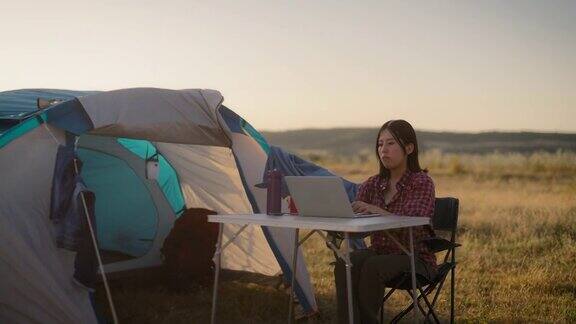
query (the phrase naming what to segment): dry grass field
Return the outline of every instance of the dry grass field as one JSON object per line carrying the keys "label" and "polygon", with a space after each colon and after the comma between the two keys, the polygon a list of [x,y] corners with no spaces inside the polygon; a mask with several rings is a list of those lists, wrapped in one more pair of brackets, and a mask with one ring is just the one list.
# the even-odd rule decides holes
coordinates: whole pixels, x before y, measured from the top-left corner
{"label": "dry grass field", "polygon": [[[457,252],[456,314],[458,322],[576,322],[576,153],[541,153],[529,155],[502,154],[480,155],[454,155],[429,152],[422,155],[422,165],[428,167],[435,182],[438,197],[451,196],[460,198],[460,217],[458,241],[464,245]],[[175,294],[168,291],[160,281],[135,279],[111,283],[121,322],[126,323],[205,323],[209,321],[211,294],[210,289],[195,288],[188,294]],[[219,320],[225,323],[285,323],[288,299],[284,291],[265,285],[229,280],[222,284]],[[335,322],[335,302],[331,263],[332,254],[319,239],[312,239],[304,247],[320,310],[320,314],[309,322],[326,323]],[[376,171],[376,166],[369,155],[352,158],[326,156],[304,152],[308,158],[354,181],[361,181]],[[387,307],[387,312],[396,311],[405,300],[397,298]],[[441,314],[447,315],[446,293],[440,299]],[[106,314],[102,288],[96,298]]]}

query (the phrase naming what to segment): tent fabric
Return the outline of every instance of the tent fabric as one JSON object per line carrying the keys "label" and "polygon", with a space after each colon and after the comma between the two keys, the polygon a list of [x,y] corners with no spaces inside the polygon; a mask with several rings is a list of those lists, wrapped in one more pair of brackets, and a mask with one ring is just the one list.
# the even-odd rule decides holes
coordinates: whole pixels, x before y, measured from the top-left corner
{"label": "tent fabric", "polygon": [[37,98],[50,99],[59,99],[64,102],[75,98],[84,96],[88,94],[98,93],[95,91],[76,91],[68,90],[46,89],[20,89],[20,90],[3,91],[0,96],[0,117],[20,119],[31,113],[38,111],[37,102]]}
{"label": "tent fabric", "polygon": [[[252,194],[257,204],[258,211],[266,211],[266,190],[254,186],[261,180],[261,172],[265,165],[267,157],[265,153],[259,145],[248,136],[240,134],[232,134],[233,144],[233,149],[245,176],[247,188],[246,190]],[[291,262],[293,254],[294,234],[295,230],[275,227],[262,227],[263,231],[284,275],[284,279],[288,282],[292,275]],[[313,292],[312,284],[309,278],[309,274],[307,270],[306,262],[300,249],[298,251],[298,260],[296,274],[296,281],[295,292],[301,305],[306,312],[313,312],[317,310],[317,306]],[[287,211],[287,204],[283,201],[283,210]],[[277,242],[285,242],[285,244],[277,244]]]}
{"label": "tent fabric", "polygon": [[19,90],[5,91],[0,93],[0,134],[20,123],[31,116],[38,113],[37,98],[48,99],[56,99],[65,102],[88,94],[97,93],[94,91],[74,91],[66,90],[44,89],[23,89]]}
{"label": "tent fabric", "polygon": [[[219,109],[223,121],[222,124],[232,140],[234,156],[243,176],[243,184],[255,212],[260,212],[266,209],[266,191],[254,186],[261,181],[261,174],[266,164],[269,146],[265,139],[253,127],[237,114],[224,106]],[[263,232],[278,262],[284,276],[284,280],[288,282],[292,275],[291,262],[293,254],[294,230],[274,227],[262,227]],[[302,252],[298,249],[298,267],[296,271],[295,292],[298,299],[305,312],[310,314],[318,311],[310,279]],[[287,211],[287,204],[283,201],[283,210]]]}
{"label": "tent fabric", "polygon": [[244,134],[244,132],[241,126],[241,124],[242,118],[234,112],[225,106],[223,104],[218,110],[222,119],[227,127],[229,131],[229,132],[234,133]]}
{"label": "tent fabric", "polygon": [[[57,147],[67,142],[64,131],[78,135],[77,151],[84,163],[82,174],[87,186],[96,193],[96,219],[99,245],[133,256],[131,259],[105,264],[106,273],[160,265],[161,261],[160,248],[177,216],[178,206],[207,208],[222,213],[250,213],[265,208],[265,192],[253,186],[260,181],[266,162],[267,144],[264,138],[244,120],[230,110],[231,122],[239,125],[238,133],[232,134],[222,116],[222,97],[217,91],[192,89],[179,91],[150,88],[138,88],[103,92],[79,92],[64,98],[24,90],[18,94],[27,96],[19,111],[29,113],[21,119],[7,119],[9,123],[0,123],[0,130],[11,127],[0,135],[0,173],[5,185],[0,188],[0,234],[4,247],[0,247],[0,275],[6,274],[0,282],[0,320],[55,323],[66,322],[95,322],[86,289],[72,281],[75,253],[57,248],[55,241],[56,230],[49,218],[52,180]],[[284,274],[289,276],[293,230],[274,228],[250,227],[223,252],[223,268],[276,275],[281,267]],[[317,309],[305,264],[299,251],[296,293],[306,311]],[[159,162],[158,177],[150,178],[147,172],[151,156],[139,152],[142,147],[155,147]],[[35,106],[37,97],[66,100],[39,112]],[[130,218],[145,227],[137,233],[118,231],[116,225],[131,227]],[[116,188],[133,197],[120,202],[111,194]],[[230,238],[240,226],[225,226],[224,239]],[[140,208],[152,211],[150,219],[139,221]],[[9,105],[1,107],[2,99],[13,95],[2,92],[0,96],[0,115]],[[120,222],[104,221],[102,215],[114,215]],[[133,204],[135,200],[150,203],[147,208]],[[163,165],[172,169],[173,173],[162,173]],[[181,197],[179,203],[173,199],[178,193]]]}
{"label": "tent fabric", "polygon": [[184,199],[181,191],[177,173],[167,160],[160,154],[152,143],[148,141],[123,138],[118,138],[116,141],[127,149],[141,158],[147,161],[151,159],[157,158],[158,162],[158,176],[157,181],[173,210],[176,215],[180,215],[183,211],[185,207]]}
{"label": "tent fabric", "polygon": [[241,125],[243,130],[257,142],[265,153],[269,155],[270,147],[270,146],[262,135],[254,128],[248,123],[245,121],[243,119]]}
{"label": "tent fabric", "polygon": [[207,90],[172,90],[149,88],[134,88],[105,92],[86,96],[79,99],[83,107],[90,117],[95,129],[91,134],[119,137],[125,137],[153,141],[218,146],[230,146],[230,142],[223,132],[217,121],[215,110],[223,99],[219,92]]}
{"label": "tent fabric", "polygon": [[244,193],[232,153],[229,148],[198,145],[192,145],[154,142],[158,150],[170,163],[179,174],[181,186],[187,208],[198,207],[209,208],[220,213],[253,212]]}
{"label": "tent fabric", "polygon": [[227,106],[222,105],[219,110],[222,118],[230,133],[243,134],[249,136],[258,143],[267,155],[269,151],[269,146],[267,142],[262,135],[247,122],[241,117],[233,111],[226,107]]}
{"label": "tent fabric", "polygon": [[[53,235],[54,226],[49,218],[50,206],[50,193],[57,149],[59,145],[65,141],[64,134],[56,129],[45,127],[37,127],[24,136],[18,138],[2,148],[0,155],[0,170],[10,170],[1,174],[3,184],[0,188],[0,236],[2,240],[0,248],[0,304],[3,308],[0,312],[0,322],[10,323],[17,322],[66,323],[78,322],[87,323],[97,323],[88,296],[88,291],[72,281],[75,253],[57,247]],[[42,161],[42,163],[25,163],[25,161]]]}
{"label": "tent fabric", "polygon": [[20,137],[34,129],[44,123],[44,119],[45,115],[39,114],[32,118],[30,118],[7,129],[0,135],[0,149],[1,149],[8,144],[14,140]]}
{"label": "tent fabric", "polygon": [[[127,255],[144,257],[119,264],[107,264],[106,271],[117,271],[148,266],[156,266],[161,264],[159,249],[171,226],[176,217],[170,204],[157,182],[146,178],[146,162],[118,142],[117,138],[89,135],[83,135],[78,139],[79,154],[84,163],[82,174],[87,184],[97,194],[97,203],[96,214],[98,221],[99,244],[101,248],[111,251],[121,252]],[[126,179],[134,186],[128,186],[119,179]]]}
{"label": "tent fabric", "polygon": [[29,115],[27,119],[13,123],[3,123],[0,118],[0,149],[12,141],[39,126],[47,123],[67,131],[78,134],[91,129],[92,125],[84,110],[76,101],[67,101],[66,103]]}
{"label": "tent fabric", "polygon": [[[76,159],[75,151],[73,145],[68,145],[64,146],[60,145],[57,153],[51,191],[50,218],[56,226],[56,240],[57,246],[63,248],[73,251],[78,251],[81,243],[89,233],[86,232],[87,225],[84,204],[85,202],[91,218],[94,216],[94,194],[85,185],[81,175],[77,174],[76,169],[80,170],[82,163]],[[90,222],[94,223],[94,219]],[[83,202],[83,197],[86,198]]]}
{"label": "tent fabric", "polygon": [[[253,211],[248,198],[244,192],[242,184],[232,152],[229,148],[163,143],[155,143],[157,148],[178,172],[182,190],[187,208],[206,208],[223,214],[230,213],[252,213]],[[260,228],[254,227],[248,227],[223,251],[222,267],[226,269],[256,272],[268,275],[275,275],[279,269],[275,259]],[[226,241],[242,226],[234,225],[226,225],[222,238]]]}
{"label": "tent fabric", "polygon": [[45,109],[46,122],[76,135],[80,135],[94,128],[91,120],[78,100],[76,98]]}
{"label": "tent fabric", "polygon": [[79,158],[84,162],[82,174],[89,188],[97,194],[96,202],[98,237],[100,248],[105,250],[121,252],[133,256],[142,256],[149,250],[156,233],[158,217],[153,199],[142,181],[124,160],[100,152],[83,149],[78,149]]}
{"label": "tent fabric", "polygon": [[53,174],[53,180],[51,192],[50,215],[50,220],[57,221],[64,219],[66,216],[70,202],[70,193],[74,190],[75,180],[75,171],[74,160],[76,156],[74,148],[72,145],[59,145],[57,152],[55,166]]}

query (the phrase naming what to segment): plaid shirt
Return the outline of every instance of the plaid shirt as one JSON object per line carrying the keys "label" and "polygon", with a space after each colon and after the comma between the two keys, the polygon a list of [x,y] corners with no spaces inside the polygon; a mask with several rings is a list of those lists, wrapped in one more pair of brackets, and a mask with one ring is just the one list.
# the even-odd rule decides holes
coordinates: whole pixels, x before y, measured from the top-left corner
{"label": "plaid shirt", "polygon": [[[396,185],[397,192],[388,204],[385,203],[384,192],[390,184],[389,178],[384,178],[379,175],[373,176],[360,185],[356,199],[382,208],[396,215],[407,216],[432,217],[434,213],[435,199],[435,193],[434,184],[431,178],[424,172],[415,172],[407,171],[398,182]],[[415,244],[415,250],[421,259],[434,268],[436,267],[436,256],[423,244],[418,242],[422,239],[435,235],[430,225],[413,228],[413,236]],[[402,254],[404,253],[395,242],[390,239],[383,231],[375,232],[371,235],[371,244],[370,248],[376,251],[380,254]],[[388,230],[388,233],[394,235],[395,238],[407,248],[409,248],[409,233],[407,228]]]}

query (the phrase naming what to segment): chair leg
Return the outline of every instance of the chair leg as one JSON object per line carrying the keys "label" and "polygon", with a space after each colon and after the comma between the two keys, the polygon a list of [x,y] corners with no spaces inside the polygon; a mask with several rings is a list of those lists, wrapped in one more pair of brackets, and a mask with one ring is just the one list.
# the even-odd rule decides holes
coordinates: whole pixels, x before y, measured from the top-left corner
{"label": "chair leg", "polygon": [[[418,288],[419,294],[417,297],[418,304],[417,305],[420,311],[425,317],[424,319],[426,323],[433,320],[436,323],[441,323],[434,309],[435,306],[438,300],[439,295],[443,286],[445,282],[446,276],[440,281],[438,285],[430,285],[423,289],[420,287]],[[411,311],[414,306],[412,302],[410,305],[401,312],[396,315],[391,321],[391,323],[397,323],[407,314]],[[380,310],[380,323],[384,323],[384,302],[389,299],[392,294],[397,289],[393,288],[383,297],[383,304]],[[424,299],[425,302],[428,309],[426,312],[420,304],[420,299]],[[427,296],[435,290],[433,301],[431,303],[428,299]],[[451,312],[451,323],[453,323],[453,306]],[[407,294],[412,297],[410,290],[406,290]],[[432,320],[428,317],[432,316],[434,318]],[[451,280],[454,276],[453,272]],[[454,285],[452,283],[452,290]],[[453,269],[449,271],[453,271]],[[451,298],[453,299],[453,295]]]}
{"label": "chair leg", "polygon": [[380,319],[379,323],[382,324],[384,324],[383,320],[384,316],[384,304],[386,300],[386,295],[383,299],[380,310]]}
{"label": "chair leg", "polygon": [[437,316],[434,311],[433,307],[431,304],[428,300],[424,291],[423,292],[421,288],[419,288],[420,292],[420,294],[425,302],[428,308],[428,311],[425,317],[425,322],[427,322],[430,314],[433,316],[435,322],[439,324],[440,322]]}
{"label": "chair leg", "polygon": [[455,248],[453,248],[452,251],[451,257],[452,261],[451,278],[451,290],[450,295],[451,293],[451,299],[450,303],[451,307],[450,312],[450,323],[452,324],[454,323],[455,311],[455,274],[456,270],[455,253]]}
{"label": "chair leg", "polygon": [[[420,299],[426,297],[421,294],[420,293],[417,297],[417,306],[424,317],[425,315],[426,317],[426,312],[420,304]],[[406,292],[410,294],[410,296],[412,296],[412,292],[407,290]],[[421,290],[420,291],[421,293]]]}
{"label": "chair leg", "polygon": [[384,303],[382,303],[380,310],[380,318],[379,322],[380,324],[384,324]]}
{"label": "chair leg", "polygon": [[[438,299],[440,293],[442,289],[445,282],[446,277],[443,277],[442,279],[436,288],[436,293],[435,291],[434,297],[431,304],[432,308],[434,308]],[[428,314],[426,318],[428,318],[429,315]]]}
{"label": "chair leg", "polygon": [[413,306],[412,303],[410,306],[405,309],[405,310],[398,314],[392,319],[390,323],[393,324],[397,323],[409,312],[410,312]]}
{"label": "chair leg", "polygon": [[442,288],[445,282],[446,277],[443,277],[438,286],[432,302],[433,307],[436,303]]}
{"label": "chair leg", "polygon": [[[389,297],[396,291],[396,288],[391,288],[389,292],[384,296],[380,310],[380,323],[384,324],[384,304]],[[398,284],[398,286],[402,284],[406,279],[404,277]]]}
{"label": "chair leg", "polygon": [[[423,298],[427,301],[427,296],[431,293],[433,292],[436,287],[436,284],[430,284],[432,285],[428,285],[423,291],[421,287],[418,288],[421,294],[421,298]],[[426,316],[426,320],[429,315],[429,312]],[[436,293],[437,296],[438,292],[438,290]],[[429,302],[426,303],[429,304]],[[431,305],[434,306],[434,304]]]}
{"label": "chair leg", "polygon": [[[412,303],[407,307],[403,310],[403,311],[399,313],[392,319],[391,323],[397,323],[407,314],[411,311],[414,306],[414,303]],[[419,309],[420,307],[420,311],[424,313],[424,312],[419,303],[418,304]],[[406,290],[410,297],[411,295],[410,290]],[[419,296],[417,297],[417,301],[423,297]]]}
{"label": "chair leg", "polygon": [[455,274],[456,268],[454,265],[454,267],[451,271],[451,293],[450,291],[451,297],[451,302],[450,300],[451,305],[450,318],[450,323],[452,324],[454,323],[455,309]]}

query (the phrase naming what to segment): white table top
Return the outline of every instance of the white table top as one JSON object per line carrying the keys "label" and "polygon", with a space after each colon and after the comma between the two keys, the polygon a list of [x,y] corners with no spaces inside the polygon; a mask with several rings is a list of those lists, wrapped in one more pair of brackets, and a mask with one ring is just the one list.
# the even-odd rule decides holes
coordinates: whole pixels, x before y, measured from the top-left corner
{"label": "white table top", "polygon": [[416,217],[389,215],[383,216],[360,218],[342,218],[320,217],[312,217],[286,214],[281,216],[275,216],[264,214],[221,214],[217,215],[208,215],[208,222],[245,225],[249,224],[265,226],[290,228],[309,229],[349,232],[367,232],[425,225],[430,225],[430,219],[426,217]]}

